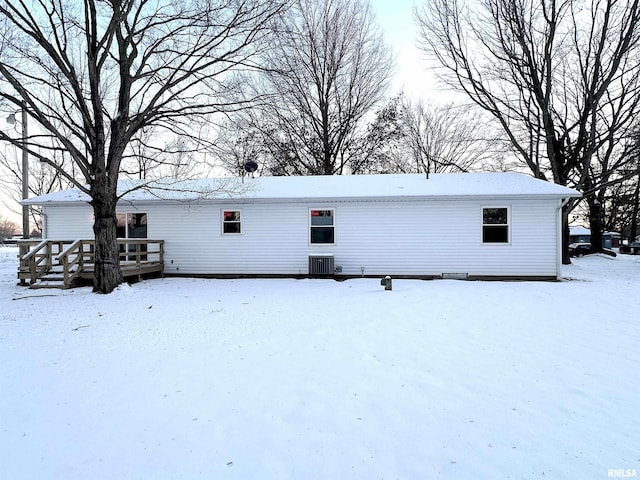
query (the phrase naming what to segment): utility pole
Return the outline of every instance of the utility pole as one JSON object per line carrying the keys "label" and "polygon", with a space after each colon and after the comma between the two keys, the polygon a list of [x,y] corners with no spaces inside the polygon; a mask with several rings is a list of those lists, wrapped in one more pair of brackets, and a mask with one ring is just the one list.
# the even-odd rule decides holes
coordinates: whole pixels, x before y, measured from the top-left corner
{"label": "utility pole", "polygon": [[[22,139],[23,143],[22,152],[22,199],[25,200],[29,198],[29,175],[28,152],[27,146],[26,144],[28,136],[27,125],[27,113],[25,108],[22,108]],[[23,240],[30,238],[29,215],[29,205],[22,205]]]}
{"label": "utility pole", "polygon": [[[27,140],[28,136],[27,121],[27,112],[25,108],[21,108],[21,121],[22,157],[22,199],[24,200],[29,198],[29,172],[28,155]],[[30,237],[29,216],[29,205],[22,205],[22,219],[23,239],[27,239]],[[16,122],[15,114],[11,114],[7,117],[7,121],[10,125],[14,125]]]}

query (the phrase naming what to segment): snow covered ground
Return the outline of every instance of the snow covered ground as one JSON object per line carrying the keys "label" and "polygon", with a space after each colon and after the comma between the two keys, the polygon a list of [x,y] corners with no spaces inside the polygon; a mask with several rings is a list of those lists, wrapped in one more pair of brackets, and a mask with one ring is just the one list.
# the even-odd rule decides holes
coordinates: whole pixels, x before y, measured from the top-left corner
{"label": "snow covered ground", "polygon": [[376,280],[235,280],[157,279],[121,287],[109,296],[91,294],[90,287],[67,291],[31,290],[16,285],[16,249],[0,248],[0,477],[8,479],[362,479],[606,479],[613,470],[640,473],[640,257],[585,257],[565,269],[566,282],[534,282],[394,281],[394,290],[386,293]]}

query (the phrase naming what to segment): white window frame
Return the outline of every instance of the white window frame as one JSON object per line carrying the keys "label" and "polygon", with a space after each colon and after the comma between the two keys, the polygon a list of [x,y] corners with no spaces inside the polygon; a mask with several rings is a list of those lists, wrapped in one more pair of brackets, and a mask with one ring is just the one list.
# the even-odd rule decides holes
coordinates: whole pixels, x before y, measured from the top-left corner
{"label": "white window frame", "polygon": [[[511,206],[502,204],[500,205],[485,205],[481,206],[480,213],[480,225],[481,223],[480,236],[481,244],[488,246],[504,246],[511,245],[512,235],[512,229]],[[486,242],[484,239],[484,230],[485,226],[507,226],[507,242]],[[507,224],[484,224],[484,209],[506,209],[507,217]]]}
{"label": "white window frame", "polygon": [[[225,236],[239,236],[243,234],[243,229],[242,225],[243,219],[243,213],[241,209],[221,209],[221,234]],[[236,212],[240,214],[240,220],[236,221],[225,221],[225,212]],[[239,232],[225,232],[225,224],[236,224],[236,222],[239,226]]]}
{"label": "white window frame", "polygon": [[[328,246],[336,244],[336,209],[332,207],[314,207],[308,209],[308,237],[309,245],[318,246]],[[322,225],[312,226],[312,211],[331,211],[332,224],[331,226],[333,229],[333,243],[316,243],[312,242],[312,229],[318,227],[327,227],[330,225]]]}

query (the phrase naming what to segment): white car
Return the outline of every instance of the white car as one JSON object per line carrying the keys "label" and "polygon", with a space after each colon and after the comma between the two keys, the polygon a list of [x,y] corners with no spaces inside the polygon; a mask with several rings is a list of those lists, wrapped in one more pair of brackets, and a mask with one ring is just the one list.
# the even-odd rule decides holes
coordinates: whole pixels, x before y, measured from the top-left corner
{"label": "white car", "polygon": [[591,244],[586,242],[582,242],[578,243],[573,243],[569,244],[569,254],[573,257],[577,257],[585,255],[591,253]]}

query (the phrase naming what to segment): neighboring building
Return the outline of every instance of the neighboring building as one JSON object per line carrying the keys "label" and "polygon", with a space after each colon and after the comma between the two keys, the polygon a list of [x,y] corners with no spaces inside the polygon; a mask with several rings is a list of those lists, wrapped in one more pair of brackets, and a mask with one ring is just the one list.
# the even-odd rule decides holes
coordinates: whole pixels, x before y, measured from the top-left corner
{"label": "neighboring building", "polygon": [[[591,235],[590,230],[579,226],[577,227],[570,227],[570,243],[591,243]],[[614,232],[604,232],[602,239],[602,248],[608,249],[620,247],[621,234]]]}
{"label": "neighboring building", "polygon": [[570,227],[570,231],[569,242],[572,243],[590,243],[591,235],[590,230],[580,226],[574,226]]}
{"label": "neighboring building", "polygon": [[[425,278],[452,275],[473,278],[515,278],[554,279],[560,275],[561,255],[561,207],[568,198],[581,196],[577,191],[524,175],[511,173],[465,173],[461,174],[397,175],[266,177],[240,179],[214,179],[173,183],[156,183],[125,194],[118,204],[119,236],[164,240],[165,274],[215,276],[302,276],[326,273],[351,277],[388,275]],[[25,204],[42,205],[44,213],[44,238],[53,239],[93,238],[93,214],[86,195],[74,189],[27,200]],[[122,192],[140,184],[121,182]]]}

